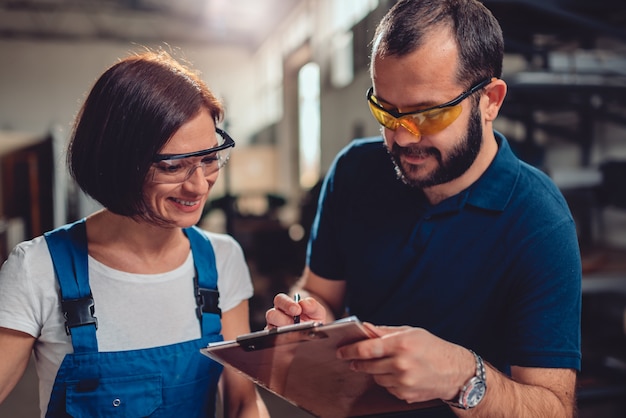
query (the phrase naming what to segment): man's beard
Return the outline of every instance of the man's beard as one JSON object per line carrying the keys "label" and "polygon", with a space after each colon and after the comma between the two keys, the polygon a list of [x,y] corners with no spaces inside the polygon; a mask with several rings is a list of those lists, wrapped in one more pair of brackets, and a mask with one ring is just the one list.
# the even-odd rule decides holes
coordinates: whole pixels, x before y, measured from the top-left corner
{"label": "man's beard", "polygon": [[[455,145],[447,159],[444,161],[440,151],[433,147],[424,148],[418,144],[408,147],[401,147],[394,142],[391,150],[387,148],[395,167],[396,175],[407,185],[418,188],[426,188],[449,182],[458,178],[466,172],[473,164],[480,150],[482,142],[482,133],[481,116],[477,106],[473,104],[465,137],[459,143]],[[421,178],[417,176],[423,168],[408,164],[402,165],[401,155],[412,156],[433,156],[439,163],[436,169],[426,177]]]}

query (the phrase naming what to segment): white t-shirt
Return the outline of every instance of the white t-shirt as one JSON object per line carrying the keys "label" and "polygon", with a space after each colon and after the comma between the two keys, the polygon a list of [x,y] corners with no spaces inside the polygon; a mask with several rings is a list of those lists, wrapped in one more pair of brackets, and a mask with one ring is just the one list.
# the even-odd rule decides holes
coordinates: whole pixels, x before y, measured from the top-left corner
{"label": "white t-shirt", "polygon": [[[132,274],[113,269],[90,257],[88,261],[89,277],[98,323],[97,338],[100,351],[130,350],[166,345],[200,338],[201,334],[194,295],[193,280],[195,273],[191,250],[184,264],[169,272],[160,274]],[[39,378],[40,408],[44,416],[57,371],[65,355],[72,352],[70,337],[66,335],[60,304],[60,293],[45,239],[41,236],[21,243],[14,248],[0,271],[0,326],[24,332],[37,338],[34,349],[36,367]],[[249,271],[241,247],[231,236],[204,231],[209,238],[215,253],[218,275],[219,305],[224,313],[254,295]]]}

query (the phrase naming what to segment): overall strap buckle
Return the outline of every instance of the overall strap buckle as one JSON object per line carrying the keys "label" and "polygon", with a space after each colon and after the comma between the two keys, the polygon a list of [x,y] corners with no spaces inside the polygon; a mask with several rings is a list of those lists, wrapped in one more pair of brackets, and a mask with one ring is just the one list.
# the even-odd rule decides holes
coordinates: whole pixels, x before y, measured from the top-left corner
{"label": "overall strap buckle", "polygon": [[97,319],[94,315],[95,311],[94,304],[94,300],[91,294],[83,298],[62,300],[61,304],[62,304],[63,315],[66,320],[65,323],[65,328],[67,335],[71,335],[70,329],[72,328],[85,325],[95,325],[96,330],[98,328]]}
{"label": "overall strap buckle", "polygon": [[198,287],[196,297],[197,308],[196,309],[197,317],[201,318],[203,313],[210,313],[217,314],[221,317],[221,310],[218,306],[219,298],[219,291],[212,289],[202,288]]}

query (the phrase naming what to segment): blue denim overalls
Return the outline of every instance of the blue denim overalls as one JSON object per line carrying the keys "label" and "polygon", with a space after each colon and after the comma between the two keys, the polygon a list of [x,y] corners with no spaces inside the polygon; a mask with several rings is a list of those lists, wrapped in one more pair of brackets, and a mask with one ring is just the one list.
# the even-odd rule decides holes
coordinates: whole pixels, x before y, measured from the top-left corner
{"label": "blue denim overalls", "polygon": [[196,309],[202,331],[201,339],[171,345],[146,349],[112,352],[99,352],[96,335],[97,323],[88,277],[88,264],[85,219],[44,234],[51,254],[62,297],[62,307],[66,321],[66,331],[71,337],[74,353],[66,355],[57,374],[52,391],[46,417],[181,417],[215,417],[216,388],[223,367],[200,353],[199,349],[211,342],[222,340],[220,313],[218,306],[217,273],[212,245],[203,233],[194,227],[183,230],[190,241],[196,270],[195,291],[198,305]]}

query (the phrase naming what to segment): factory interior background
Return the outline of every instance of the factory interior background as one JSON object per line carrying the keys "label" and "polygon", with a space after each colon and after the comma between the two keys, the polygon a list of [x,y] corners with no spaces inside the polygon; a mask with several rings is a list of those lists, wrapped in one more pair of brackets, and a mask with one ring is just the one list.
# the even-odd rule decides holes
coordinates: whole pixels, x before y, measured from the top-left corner
{"label": "factory interior background", "polygon": [[[369,113],[364,95],[371,83],[368,72],[370,42],[377,22],[395,2],[387,0],[0,0],[0,257],[3,261],[14,244],[97,210],[99,205],[82,194],[67,176],[63,156],[74,116],[96,78],[117,59],[143,48],[164,48],[177,58],[190,62],[227,107],[223,125],[237,144],[208,201],[201,223],[207,229],[231,234],[242,244],[256,292],[251,302],[251,329],[262,329],[265,312],[277,292],[285,291],[297,280],[304,266],[306,246],[321,181],[337,152],[355,138],[379,135],[379,126]],[[567,199],[576,221],[583,264],[583,363],[578,392],[580,417],[622,417],[626,415],[626,246],[626,5],[623,0],[484,0],[503,27],[506,51],[503,77],[510,89],[495,127],[509,138],[517,156],[549,174]],[[0,408],[0,418],[37,417],[36,376],[31,366],[24,379]],[[298,418],[309,415],[266,393],[273,416]]]}

